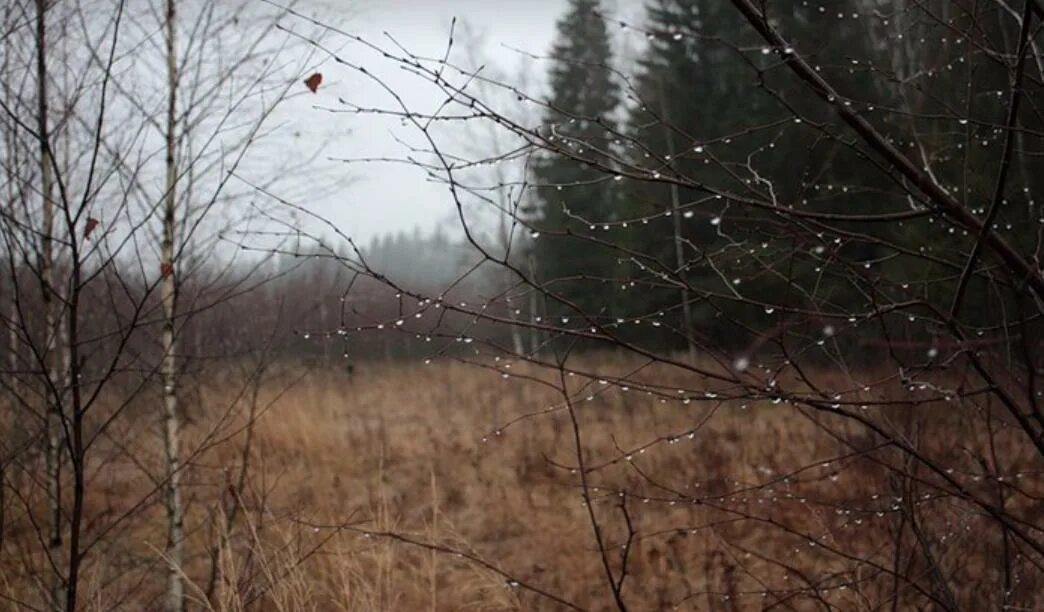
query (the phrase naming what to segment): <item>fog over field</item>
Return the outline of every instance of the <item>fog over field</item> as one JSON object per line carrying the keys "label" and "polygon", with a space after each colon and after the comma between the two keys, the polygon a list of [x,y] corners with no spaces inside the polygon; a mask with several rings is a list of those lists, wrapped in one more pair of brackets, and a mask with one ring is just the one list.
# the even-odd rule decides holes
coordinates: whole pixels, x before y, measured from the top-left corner
{"label": "fog over field", "polygon": [[[442,2],[412,2],[408,1],[339,3],[313,1],[302,4],[300,10],[326,20],[334,20],[348,31],[376,42],[387,43],[390,37],[418,56],[437,57],[444,55],[452,30],[456,35],[456,48],[450,52],[454,60],[471,69],[487,64],[492,72],[529,73],[536,87],[545,88],[544,65],[535,57],[549,52],[556,19],[568,4],[563,0],[540,0],[525,3],[458,0]],[[410,232],[419,227],[427,231],[438,225],[456,234],[455,221],[451,213],[452,201],[443,186],[427,180],[424,172],[396,164],[376,163],[349,169],[335,163],[329,171],[348,181],[331,194],[324,194],[315,205],[337,223],[362,239],[401,231]],[[388,96],[374,83],[340,67],[329,57],[315,57],[312,66],[323,71],[328,83],[316,96],[300,97],[285,109],[287,127],[314,141],[325,141],[323,157],[404,157],[405,149],[395,136],[414,139],[395,117],[320,114],[313,110],[315,106],[336,107],[339,97],[366,106],[389,104]],[[433,108],[444,100],[434,89],[390,62],[369,67],[412,104]],[[332,46],[351,52],[358,47],[334,40]],[[450,138],[465,140],[451,133]]]}
{"label": "fog over field", "polygon": [[1044,2],[855,0],[831,3],[742,0],[300,0],[4,0],[0,27],[0,609],[35,611],[576,610],[1034,610],[1044,606],[1044,216],[1038,160],[1044,148]]}

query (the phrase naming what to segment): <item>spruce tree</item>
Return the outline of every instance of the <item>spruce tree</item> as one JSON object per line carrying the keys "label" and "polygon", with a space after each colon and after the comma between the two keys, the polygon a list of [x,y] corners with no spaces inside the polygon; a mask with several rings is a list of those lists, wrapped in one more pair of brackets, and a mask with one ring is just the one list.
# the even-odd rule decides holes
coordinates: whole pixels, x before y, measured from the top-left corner
{"label": "spruce tree", "polygon": [[[583,237],[592,235],[605,240],[616,239],[616,231],[603,229],[619,215],[617,196],[610,175],[598,166],[610,165],[616,128],[614,119],[620,100],[619,85],[614,81],[610,68],[612,58],[611,45],[598,0],[571,0],[567,14],[558,22],[550,76],[550,90],[544,122],[549,148],[534,166],[537,201],[533,223],[541,235],[533,243],[533,253],[539,279],[550,291],[594,316],[610,316],[615,306],[617,254]],[[566,316],[571,309],[561,303],[549,305],[549,314]]]}
{"label": "spruce tree", "polygon": [[[865,294],[847,281],[836,282],[809,260],[797,258],[783,275],[762,275],[757,282],[735,287],[759,266],[739,244],[758,244],[761,261],[783,261],[795,246],[786,234],[774,238],[777,226],[771,214],[733,205],[720,192],[764,199],[767,185],[754,179],[753,170],[771,179],[771,193],[782,206],[836,209],[838,202],[807,194],[808,184],[839,185],[880,184],[882,176],[853,176],[856,167],[865,173],[866,165],[847,148],[792,120],[794,109],[818,122],[834,120],[829,109],[785,70],[783,50],[769,49],[731,3],[708,0],[657,0],[648,7],[646,26],[651,35],[634,80],[637,100],[630,110],[628,132],[642,147],[631,149],[631,159],[653,174],[679,178],[690,186],[675,187],[658,180],[629,185],[628,215],[652,217],[630,240],[635,250],[646,253],[694,289],[683,294],[653,273],[646,274],[647,289],[634,294],[641,301],[630,304],[633,309],[649,313],[669,311],[678,331],[697,330],[701,343],[748,345],[751,333],[771,324],[760,309],[731,299],[737,292],[754,301],[776,304],[783,300],[800,307],[802,280],[815,287],[815,298],[830,304],[829,310],[849,310],[865,301]],[[867,56],[865,23],[850,19],[824,27],[819,12],[796,7],[773,12],[798,47],[817,62],[830,57],[835,63],[821,66],[856,97],[869,96],[866,76],[852,74],[850,58]],[[848,212],[869,212],[875,204],[869,190],[852,189],[844,194]],[[865,253],[846,253],[853,260],[874,260],[880,255],[867,248]],[[676,330],[666,330],[665,337],[677,340]],[[780,167],[793,167],[795,172],[777,172]],[[782,278],[798,281],[788,285]]]}
{"label": "spruce tree", "polygon": [[[776,110],[775,103],[755,86],[756,77],[737,49],[755,42],[739,14],[727,3],[704,0],[658,0],[648,6],[645,27],[650,33],[648,45],[639,61],[635,83],[636,99],[629,110],[627,131],[633,141],[641,144],[628,150],[631,161],[649,172],[650,181],[627,183],[627,216],[649,218],[629,235],[629,245],[655,262],[639,273],[645,286],[632,293],[628,306],[635,316],[664,312],[675,329],[663,329],[664,337],[677,343],[678,331],[689,334],[698,329],[701,341],[721,341],[735,334],[720,322],[721,305],[700,297],[700,293],[729,293],[718,272],[705,264],[705,255],[723,247],[716,225],[728,203],[711,192],[694,187],[672,186],[656,177],[676,178],[741,193],[744,186],[707,159],[712,155],[716,160],[739,159],[765,143],[765,134],[741,134],[747,126],[756,125]],[[675,283],[664,283],[662,274],[667,274],[673,281],[682,280],[699,291],[679,291]]]}

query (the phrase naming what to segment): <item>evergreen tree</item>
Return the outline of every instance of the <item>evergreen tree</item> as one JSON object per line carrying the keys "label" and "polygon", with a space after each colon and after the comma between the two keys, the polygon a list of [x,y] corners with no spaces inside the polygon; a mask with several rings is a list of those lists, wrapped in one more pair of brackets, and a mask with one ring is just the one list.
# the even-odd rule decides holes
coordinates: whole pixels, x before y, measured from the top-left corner
{"label": "evergreen tree", "polygon": [[[628,216],[651,218],[631,238],[632,247],[656,262],[643,277],[647,286],[629,306],[638,313],[672,312],[676,330],[663,330],[676,343],[679,329],[713,345],[749,344],[750,334],[773,324],[758,307],[732,299],[738,292],[750,301],[808,307],[812,310],[847,311],[865,303],[865,291],[851,283],[847,270],[836,279],[810,258],[787,258],[796,249],[813,249],[816,245],[795,245],[789,235],[780,234],[772,214],[734,205],[715,191],[764,199],[768,185],[755,180],[753,170],[771,181],[771,193],[779,205],[836,211],[840,196],[848,213],[870,212],[879,205],[876,187],[888,179],[867,173],[868,165],[850,149],[793,120],[794,110],[818,123],[836,121],[830,109],[781,65],[786,52],[768,48],[731,3],[708,0],[656,0],[648,9],[646,26],[652,35],[639,65],[635,86],[638,99],[629,114],[629,135],[641,145],[632,149],[631,158],[654,176],[678,177],[689,186],[673,186],[656,179],[629,186]],[[841,19],[827,25],[821,12],[797,6],[773,12],[797,47],[855,99],[884,99],[872,89],[874,81],[852,70],[852,59],[870,57],[869,20]],[[860,261],[878,260],[877,246],[846,245],[845,259]],[[741,284],[767,262],[788,260],[786,273],[759,276],[756,283]],[[688,283],[694,291],[681,292],[653,269]],[[801,286],[812,286],[817,305],[805,304]],[[812,185],[851,187],[845,190],[816,192]],[[754,261],[748,248],[757,243],[759,262]],[[777,171],[792,166],[795,172]]]}
{"label": "evergreen tree", "polygon": [[[537,161],[534,175],[540,187],[534,224],[542,234],[532,245],[539,276],[552,291],[589,313],[615,320],[657,317],[663,327],[627,326],[625,334],[654,348],[676,348],[685,333],[710,346],[744,345],[779,322],[770,312],[788,308],[846,319],[872,308],[872,296],[896,288],[880,286],[880,278],[923,286],[940,303],[956,290],[972,239],[927,217],[894,222],[852,221],[814,222],[800,241],[770,212],[732,202],[723,192],[809,211],[856,217],[906,211],[918,205],[892,170],[848,145],[856,136],[839,117],[838,109],[795,78],[785,64],[787,53],[797,52],[838,89],[840,103],[857,110],[917,164],[929,166],[937,180],[982,214],[993,199],[1007,98],[1008,76],[995,57],[973,51],[947,28],[998,28],[986,36],[1003,41],[1014,58],[1017,41],[999,25],[1006,21],[995,6],[970,14],[934,2],[930,14],[948,15],[948,23],[937,23],[914,8],[887,19],[875,17],[872,0],[852,0],[837,12],[801,5],[774,7],[770,16],[793,49],[770,49],[731,4],[709,0],[653,0],[644,25],[651,34],[639,62],[621,147],[613,120],[621,95],[608,70],[611,46],[595,0],[574,0],[558,27],[547,117],[552,151]],[[1019,244],[1032,245],[1036,229],[1033,197],[1044,180],[1022,162],[1011,170],[996,222]],[[1014,307],[993,302],[985,275],[973,277],[962,306],[967,320],[986,319],[991,309]],[[645,170],[646,180],[614,181],[610,152]],[[1017,135],[1016,147],[1040,149],[1031,126]],[[922,336],[927,332],[902,316],[902,333]],[[1020,125],[1037,126],[1040,120],[1023,110]],[[626,250],[599,246],[584,236],[619,245]]]}
{"label": "evergreen tree", "polygon": [[[617,254],[582,237],[594,234],[598,239],[615,240],[615,232],[602,229],[618,216],[618,199],[609,174],[597,166],[610,164],[616,127],[613,116],[619,105],[619,88],[610,71],[612,57],[610,41],[598,0],[571,0],[568,13],[559,21],[550,74],[551,93],[544,119],[551,150],[536,162],[533,175],[538,186],[533,224],[542,233],[532,246],[539,280],[551,291],[590,314],[609,316],[614,308],[614,279],[617,275]],[[549,314],[565,314],[570,310],[562,305],[549,304]]]}
{"label": "evergreen tree", "polygon": [[[664,328],[664,339],[650,338],[655,345],[663,341],[678,342],[678,331],[719,342],[736,335],[720,321],[720,311],[728,305],[714,303],[700,294],[730,292],[717,269],[706,265],[706,258],[725,246],[718,233],[722,213],[727,210],[727,202],[704,189],[667,184],[657,177],[683,178],[683,182],[709,185],[741,194],[745,186],[715,164],[706,163],[711,155],[717,160],[742,159],[751,151],[765,145],[770,135],[744,131],[780,112],[774,100],[756,87],[756,76],[738,49],[756,42],[742,18],[729,3],[700,0],[657,0],[648,7],[646,27],[652,36],[640,61],[635,86],[637,98],[628,115],[628,134],[637,145],[629,151],[632,162],[645,168],[652,180],[628,184],[627,216],[649,219],[629,235],[629,246],[648,257],[647,265],[637,273],[644,286],[631,294],[628,306],[631,316],[666,314],[674,329]],[[679,291],[677,281],[684,281],[699,291]]]}

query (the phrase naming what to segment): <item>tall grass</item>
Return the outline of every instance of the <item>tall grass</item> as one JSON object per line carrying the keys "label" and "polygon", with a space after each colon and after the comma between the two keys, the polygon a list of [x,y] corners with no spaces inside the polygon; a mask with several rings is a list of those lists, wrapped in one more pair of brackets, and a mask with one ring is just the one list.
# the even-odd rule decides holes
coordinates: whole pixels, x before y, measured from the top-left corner
{"label": "tall grass", "polygon": [[[203,382],[187,448],[207,447],[195,456],[186,478],[188,506],[185,572],[193,605],[206,610],[486,610],[559,609],[562,605],[534,591],[545,591],[585,609],[612,609],[612,601],[575,472],[576,457],[570,420],[555,389],[522,378],[553,379],[553,374],[518,365],[509,379],[462,363],[358,366],[352,375],[325,370],[304,373],[296,366],[275,367],[256,390],[256,423],[248,422],[247,397],[223,375]],[[617,555],[629,538],[621,501],[634,531],[624,592],[635,609],[762,609],[766,592],[809,591],[838,609],[868,609],[873,601],[888,601],[895,586],[883,568],[890,568],[904,487],[869,457],[851,454],[850,442],[864,440],[846,424],[783,405],[674,401],[577,378],[590,385],[592,399],[576,404],[595,507],[610,554]],[[162,590],[162,524],[158,506],[146,506],[90,553],[86,602],[91,609],[151,609]],[[997,539],[985,519],[949,502],[921,514],[924,530],[952,534],[935,553],[963,603],[974,604],[976,584],[996,577],[992,557]],[[146,457],[152,423],[144,417],[119,440],[110,440],[108,460],[90,492],[90,510],[95,517],[119,515],[154,485],[126,456]],[[912,436],[931,437],[942,454],[958,435],[968,444],[979,443],[950,407],[878,415]],[[710,388],[706,382],[666,370],[643,374],[665,387]],[[586,358],[599,372],[630,371],[634,363],[605,356]],[[10,555],[0,577],[15,595],[27,588]],[[924,602],[924,595],[899,589],[901,602]],[[231,416],[213,407],[235,406]],[[246,478],[237,481],[245,457]]]}

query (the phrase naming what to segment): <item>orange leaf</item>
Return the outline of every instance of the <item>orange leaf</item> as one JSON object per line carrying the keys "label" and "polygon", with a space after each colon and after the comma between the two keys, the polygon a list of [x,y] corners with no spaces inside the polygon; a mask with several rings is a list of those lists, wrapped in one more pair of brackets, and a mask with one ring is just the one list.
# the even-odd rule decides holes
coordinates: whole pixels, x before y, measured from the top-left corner
{"label": "orange leaf", "polygon": [[321,73],[316,72],[303,81],[308,88],[311,92],[316,93],[318,88],[321,83],[323,78]]}
{"label": "orange leaf", "polygon": [[89,216],[86,220],[84,231],[84,239],[88,239],[90,235],[93,231],[101,222],[97,219]]}
{"label": "orange leaf", "polygon": [[162,275],[164,279],[170,277],[174,273],[174,269],[172,263],[164,261],[160,265],[160,270]]}

